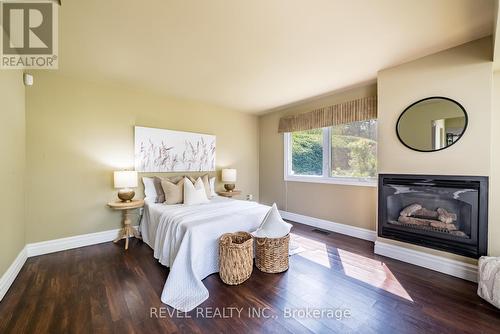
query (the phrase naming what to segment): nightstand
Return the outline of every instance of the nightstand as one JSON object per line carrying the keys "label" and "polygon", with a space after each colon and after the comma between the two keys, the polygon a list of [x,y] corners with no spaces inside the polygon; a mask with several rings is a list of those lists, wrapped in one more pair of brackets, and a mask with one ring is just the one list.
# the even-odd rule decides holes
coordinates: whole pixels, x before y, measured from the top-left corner
{"label": "nightstand", "polygon": [[126,239],[125,246],[125,250],[128,250],[129,240],[130,237],[134,237],[142,240],[137,230],[132,227],[131,212],[129,211],[136,209],[142,208],[144,205],[144,200],[133,200],[129,202],[120,202],[122,201],[115,202],[111,202],[107,204],[111,209],[122,211],[123,217],[122,224],[123,222],[123,227],[118,237],[114,241],[114,243],[118,242],[119,240]]}
{"label": "nightstand", "polygon": [[223,191],[216,193],[221,196],[230,198],[234,196],[238,196],[241,195],[242,192],[239,190],[235,190],[231,191]]}

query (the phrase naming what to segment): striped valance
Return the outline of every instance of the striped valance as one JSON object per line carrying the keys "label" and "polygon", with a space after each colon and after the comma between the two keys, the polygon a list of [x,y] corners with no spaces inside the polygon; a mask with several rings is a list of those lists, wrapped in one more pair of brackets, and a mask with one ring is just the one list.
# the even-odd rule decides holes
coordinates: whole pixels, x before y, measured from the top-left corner
{"label": "striped valance", "polygon": [[326,127],[377,118],[377,98],[373,96],[350,101],[344,103],[328,106],[304,113],[282,117],[279,122],[278,133],[308,130],[318,128]]}

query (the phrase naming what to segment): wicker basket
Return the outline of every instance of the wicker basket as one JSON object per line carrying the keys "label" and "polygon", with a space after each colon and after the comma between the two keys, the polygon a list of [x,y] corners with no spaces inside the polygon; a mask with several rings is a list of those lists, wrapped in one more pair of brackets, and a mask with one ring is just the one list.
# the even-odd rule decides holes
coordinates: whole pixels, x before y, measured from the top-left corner
{"label": "wicker basket", "polygon": [[221,236],[219,242],[219,274],[222,281],[229,285],[234,285],[241,284],[249,278],[253,269],[253,240],[251,235],[246,232],[238,232],[234,233],[227,233]]}
{"label": "wicker basket", "polygon": [[289,233],[285,237],[279,238],[255,238],[256,242],[256,249],[255,260],[257,268],[262,271],[268,273],[278,273],[286,271],[289,266]]}

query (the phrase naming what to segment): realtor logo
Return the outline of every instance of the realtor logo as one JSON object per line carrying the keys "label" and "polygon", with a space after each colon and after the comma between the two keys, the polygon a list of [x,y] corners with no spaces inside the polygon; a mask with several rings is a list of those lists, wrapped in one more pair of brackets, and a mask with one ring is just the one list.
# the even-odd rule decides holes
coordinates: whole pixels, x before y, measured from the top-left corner
{"label": "realtor logo", "polygon": [[1,8],[2,29],[1,40],[1,55],[0,69],[57,69],[58,65],[58,58],[57,54],[58,46],[57,33],[58,29],[57,22],[57,13],[58,7],[53,1],[38,1],[34,2],[20,1],[4,1],[0,0]]}

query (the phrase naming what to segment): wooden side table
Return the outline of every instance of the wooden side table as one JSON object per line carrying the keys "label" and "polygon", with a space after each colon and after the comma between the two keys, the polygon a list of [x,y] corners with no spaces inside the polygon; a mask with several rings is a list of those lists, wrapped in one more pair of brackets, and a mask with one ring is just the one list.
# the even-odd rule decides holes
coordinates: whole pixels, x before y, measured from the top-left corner
{"label": "wooden side table", "polygon": [[234,190],[232,191],[223,191],[216,193],[219,195],[225,197],[232,198],[233,196],[237,196],[241,195],[242,192],[239,190]]}
{"label": "wooden side table", "polygon": [[131,213],[129,212],[132,210],[142,208],[144,205],[144,200],[133,200],[130,202],[120,202],[122,201],[115,202],[111,202],[107,204],[111,209],[122,211],[123,217],[122,224],[123,222],[123,227],[118,237],[114,241],[114,243],[118,242],[119,240],[126,239],[125,246],[125,250],[128,250],[129,240],[130,237],[134,237],[142,240],[137,230],[132,227]]}

